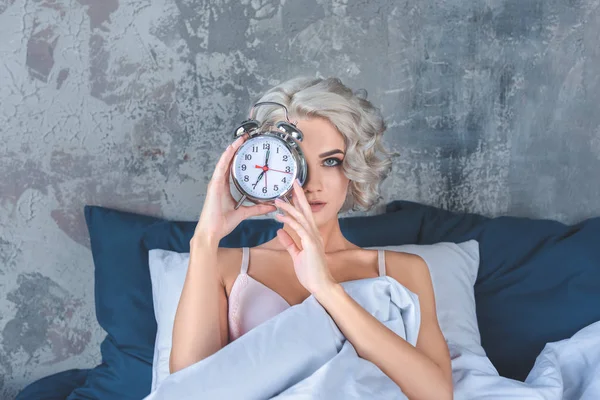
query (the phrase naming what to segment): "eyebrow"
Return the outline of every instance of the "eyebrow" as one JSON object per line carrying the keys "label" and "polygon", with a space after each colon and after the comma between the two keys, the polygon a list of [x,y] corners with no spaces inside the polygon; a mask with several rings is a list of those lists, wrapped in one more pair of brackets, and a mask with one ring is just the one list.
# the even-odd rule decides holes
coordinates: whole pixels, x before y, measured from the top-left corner
{"label": "eyebrow", "polygon": [[338,154],[339,153],[344,154],[344,152],[343,151],[339,149],[334,149],[336,150],[331,150],[326,152],[319,155],[319,157],[323,158],[324,157],[330,156],[334,154]]}

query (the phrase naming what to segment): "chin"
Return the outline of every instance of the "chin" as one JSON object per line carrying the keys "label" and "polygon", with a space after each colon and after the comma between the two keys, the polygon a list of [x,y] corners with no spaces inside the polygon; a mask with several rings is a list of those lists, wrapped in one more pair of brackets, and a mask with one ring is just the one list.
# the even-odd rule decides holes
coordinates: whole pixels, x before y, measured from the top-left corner
{"label": "chin", "polygon": [[333,214],[329,212],[322,212],[325,210],[323,210],[319,212],[313,212],[313,217],[317,225],[318,226],[319,226],[333,219],[337,219],[338,218],[337,214]]}

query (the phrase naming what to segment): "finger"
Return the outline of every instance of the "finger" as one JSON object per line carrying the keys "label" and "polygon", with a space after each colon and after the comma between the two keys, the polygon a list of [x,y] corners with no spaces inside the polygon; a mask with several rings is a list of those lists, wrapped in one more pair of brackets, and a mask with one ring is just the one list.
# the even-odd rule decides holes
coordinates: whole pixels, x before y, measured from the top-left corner
{"label": "finger", "polygon": [[307,231],[312,231],[312,227],[310,223],[306,219],[302,212],[300,212],[297,208],[290,204],[279,199],[275,199],[275,203],[277,206],[285,211],[301,224],[302,224]]}
{"label": "finger", "polygon": [[265,204],[260,204],[253,206],[242,206],[237,210],[241,210],[244,219],[249,218],[255,216],[267,214],[273,212],[277,210],[276,206]]}
{"label": "finger", "polygon": [[313,229],[316,229],[316,222],[314,221],[314,217],[310,206],[302,188],[297,180],[294,180],[293,185],[293,190],[294,188],[293,194],[295,199],[294,204],[301,210],[307,221]]}
{"label": "finger", "polygon": [[231,161],[235,153],[246,139],[247,135],[245,134],[237,139],[226,148],[216,165],[212,178],[213,180],[226,179],[228,174]]}
{"label": "finger", "polygon": [[298,207],[307,215],[312,215],[312,211],[307,199],[302,188],[297,180],[294,180],[293,185],[294,191],[294,195],[298,201]]}
{"label": "finger", "polygon": [[290,255],[294,258],[297,256],[300,251],[289,234],[282,229],[277,230],[277,236],[279,240],[283,247],[287,250]]}
{"label": "finger", "polygon": [[293,218],[289,216],[278,214],[276,214],[276,218],[281,221],[288,224],[292,229],[294,229],[301,239],[303,246],[307,243],[310,237],[307,230],[297,221]]}

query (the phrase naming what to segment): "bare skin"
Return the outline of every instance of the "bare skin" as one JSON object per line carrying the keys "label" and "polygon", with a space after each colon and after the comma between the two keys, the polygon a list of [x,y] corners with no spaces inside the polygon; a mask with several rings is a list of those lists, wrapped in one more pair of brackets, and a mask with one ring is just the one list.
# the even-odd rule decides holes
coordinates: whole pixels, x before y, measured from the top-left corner
{"label": "bare skin", "polygon": [[[325,118],[300,119],[297,126],[303,131],[305,138],[301,145],[309,167],[309,179],[302,188],[295,182],[292,205],[281,202],[276,204],[285,214],[276,218],[285,224],[275,238],[250,250],[249,275],[281,295],[291,305],[299,304],[312,294],[328,312],[360,356],[372,362],[397,383],[410,399],[452,399],[452,384],[449,352],[438,325],[432,286],[427,266],[420,257],[406,253],[386,252],[386,273],[419,296],[422,318],[416,348],[396,335],[358,305],[341,287],[340,282],[378,276],[377,251],[359,248],[341,234],[338,215],[345,199],[349,181],[341,169],[345,146],[342,134]],[[241,270],[241,249],[218,248],[219,240],[233,230],[242,219],[274,211],[273,206],[258,206],[233,210],[234,201],[230,196],[227,180],[229,163],[243,139],[225,151],[216,167],[194,237],[190,243],[190,264],[175,320],[170,366],[172,373],[213,354],[229,342],[227,321],[228,299],[233,283]],[[309,203],[315,200],[327,203],[323,208],[314,211]],[[337,149],[340,153],[330,154]]]}

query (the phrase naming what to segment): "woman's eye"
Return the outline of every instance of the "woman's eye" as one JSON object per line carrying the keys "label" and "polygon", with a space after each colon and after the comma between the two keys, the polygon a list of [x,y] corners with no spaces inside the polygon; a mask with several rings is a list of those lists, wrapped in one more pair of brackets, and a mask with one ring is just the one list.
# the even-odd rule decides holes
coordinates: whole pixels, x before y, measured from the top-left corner
{"label": "woman's eye", "polygon": [[335,166],[340,165],[342,161],[336,158],[329,158],[324,161],[324,165],[328,167],[332,167]]}

